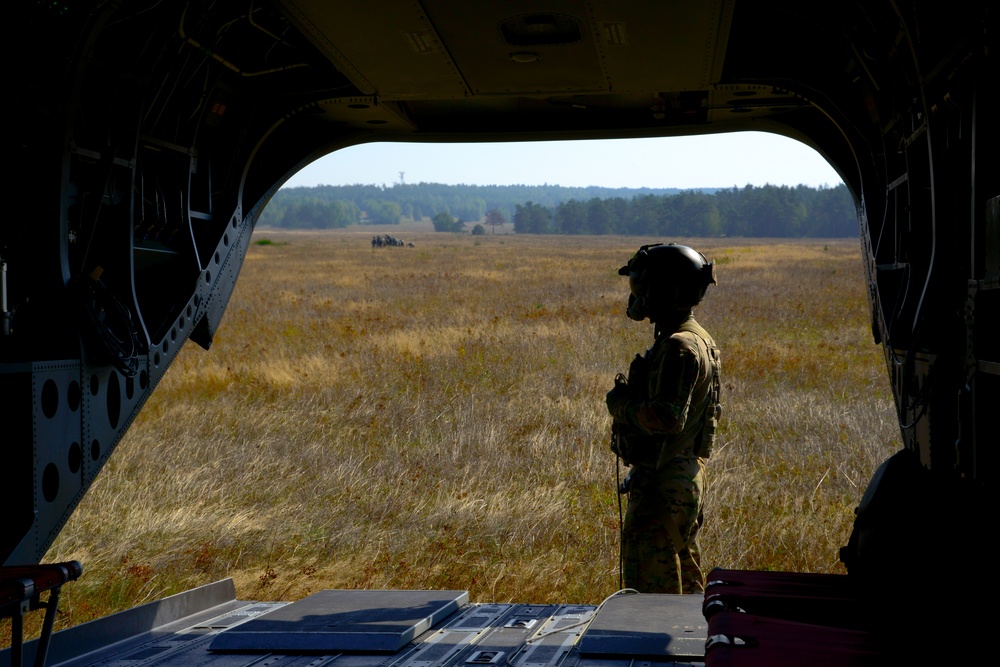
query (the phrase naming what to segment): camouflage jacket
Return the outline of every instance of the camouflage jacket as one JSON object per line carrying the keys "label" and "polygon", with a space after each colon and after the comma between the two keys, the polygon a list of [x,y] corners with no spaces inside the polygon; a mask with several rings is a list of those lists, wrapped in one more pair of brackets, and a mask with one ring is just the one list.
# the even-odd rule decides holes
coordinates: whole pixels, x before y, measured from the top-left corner
{"label": "camouflage jacket", "polygon": [[677,456],[709,456],[719,415],[719,390],[721,367],[719,351],[712,338],[690,315],[673,333],[660,333],[652,347],[643,356],[637,355],[630,368],[627,386],[617,388],[608,393],[607,404],[624,450],[621,454],[627,463],[648,467],[660,468]]}

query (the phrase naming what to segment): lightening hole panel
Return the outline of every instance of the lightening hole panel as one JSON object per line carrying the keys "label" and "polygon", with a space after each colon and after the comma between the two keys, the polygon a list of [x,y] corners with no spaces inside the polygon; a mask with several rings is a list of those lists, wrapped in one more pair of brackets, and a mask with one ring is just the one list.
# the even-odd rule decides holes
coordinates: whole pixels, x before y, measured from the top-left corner
{"label": "lightening hole panel", "polygon": [[58,410],[59,396],[58,386],[54,380],[49,379],[44,382],[41,393],[41,405],[42,411],[46,418],[52,419]]}
{"label": "lightening hole panel", "polygon": [[48,502],[53,502],[58,495],[60,479],[57,466],[53,463],[48,463],[44,469],[42,477],[42,491],[44,499]]}
{"label": "lightening hole panel", "polygon": [[82,450],[79,443],[73,442],[70,446],[68,454],[68,466],[71,473],[77,473],[80,469],[82,461]]}
{"label": "lightening hole panel", "polygon": [[76,412],[80,407],[82,399],[82,392],[80,384],[74,380],[70,382],[67,392],[67,400],[68,406],[71,412]]}
{"label": "lightening hole panel", "polygon": [[107,411],[109,423],[112,428],[117,429],[121,415],[121,389],[119,377],[117,373],[112,371],[109,376],[106,396],[107,402]]}

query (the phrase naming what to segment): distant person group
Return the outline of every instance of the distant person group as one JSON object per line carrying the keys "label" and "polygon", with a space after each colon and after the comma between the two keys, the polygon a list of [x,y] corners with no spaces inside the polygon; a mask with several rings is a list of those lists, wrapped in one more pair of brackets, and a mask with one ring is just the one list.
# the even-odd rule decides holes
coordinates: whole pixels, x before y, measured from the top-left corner
{"label": "distant person group", "polygon": [[[377,247],[402,247],[406,244],[401,239],[397,239],[390,235],[387,234],[383,235],[374,235],[371,242],[373,249]],[[408,246],[413,247],[412,242]]]}

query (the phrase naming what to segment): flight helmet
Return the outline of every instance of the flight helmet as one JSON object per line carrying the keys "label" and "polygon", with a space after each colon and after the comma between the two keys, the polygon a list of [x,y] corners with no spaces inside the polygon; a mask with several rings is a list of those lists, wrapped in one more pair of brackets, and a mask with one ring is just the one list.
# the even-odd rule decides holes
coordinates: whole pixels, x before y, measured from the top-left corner
{"label": "flight helmet", "polygon": [[629,297],[627,313],[632,320],[641,321],[648,317],[654,322],[677,311],[689,310],[701,302],[709,284],[717,284],[714,265],[701,253],[685,245],[657,243],[643,246],[635,253],[626,266],[620,267],[618,274],[629,277],[631,293]]}

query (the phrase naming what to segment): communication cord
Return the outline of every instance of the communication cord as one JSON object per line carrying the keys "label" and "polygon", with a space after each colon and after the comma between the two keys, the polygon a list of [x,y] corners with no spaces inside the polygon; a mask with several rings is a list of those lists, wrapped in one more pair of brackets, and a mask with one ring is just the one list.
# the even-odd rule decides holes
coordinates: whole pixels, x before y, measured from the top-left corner
{"label": "communication cord", "polygon": [[601,601],[594,611],[592,615],[584,620],[539,634],[528,638],[515,650],[511,652],[510,656],[505,662],[506,667],[517,667],[517,659],[527,645],[534,643],[552,635],[559,634],[571,629],[586,625],[593,621],[606,603],[613,598],[621,595],[634,594],[639,594],[639,591],[630,588],[626,589],[623,588],[611,594]]}
{"label": "communication cord", "polygon": [[[623,516],[620,469],[621,465],[621,457],[616,454],[616,493],[618,502],[619,524],[619,590],[624,590],[623,573],[623,564],[624,560],[623,551],[624,533]],[[617,439],[617,435],[613,432],[612,438]]]}

